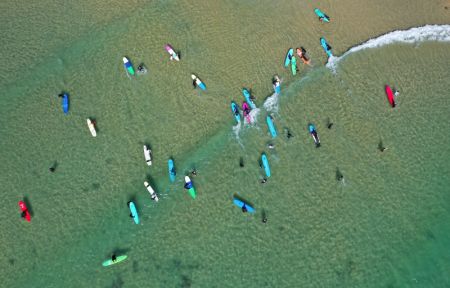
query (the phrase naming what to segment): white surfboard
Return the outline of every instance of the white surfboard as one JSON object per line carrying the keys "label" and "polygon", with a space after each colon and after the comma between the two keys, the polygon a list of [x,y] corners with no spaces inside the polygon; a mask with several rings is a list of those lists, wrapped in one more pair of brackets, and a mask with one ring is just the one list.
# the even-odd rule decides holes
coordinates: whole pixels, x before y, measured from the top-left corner
{"label": "white surfboard", "polygon": [[88,118],[87,120],[87,124],[92,136],[95,137],[96,137],[97,133],[95,127],[95,126],[92,120]]}
{"label": "white surfboard", "polygon": [[159,201],[158,197],[156,193],[147,181],[146,182],[145,180],[144,185],[147,189],[151,196],[152,200],[156,201],[157,202]]}
{"label": "white surfboard", "polygon": [[199,86],[202,82],[201,81],[196,75],[192,74],[191,73],[191,78],[196,81],[197,86]]}
{"label": "white surfboard", "polygon": [[151,149],[149,149],[145,144],[143,147],[144,150],[144,154],[145,160],[148,166],[151,166],[152,164],[151,153]]}

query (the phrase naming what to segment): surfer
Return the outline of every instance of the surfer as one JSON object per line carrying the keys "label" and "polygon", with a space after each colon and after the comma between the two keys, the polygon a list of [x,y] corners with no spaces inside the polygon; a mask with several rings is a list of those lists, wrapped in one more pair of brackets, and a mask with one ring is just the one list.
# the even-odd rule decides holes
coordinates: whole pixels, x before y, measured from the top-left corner
{"label": "surfer", "polygon": [[306,56],[306,51],[304,47],[299,47],[301,48],[296,48],[297,55],[299,56],[304,63],[310,65],[310,58],[309,60]]}
{"label": "surfer", "polygon": [[287,136],[286,134],[287,139],[289,139],[293,137],[293,136],[289,129],[287,129]]}
{"label": "surfer", "polygon": [[280,85],[281,81],[278,75],[275,75],[273,79],[273,82],[272,82],[274,86],[274,87],[278,87]]}
{"label": "surfer", "polygon": [[111,258],[112,262],[116,262],[117,259],[115,254],[113,254]]}
{"label": "surfer", "polygon": [[194,89],[198,87],[197,86],[196,79],[193,80],[193,85]]}
{"label": "surfer", "polygon": [[338,168],[336,170],[336,180],[340,182],[343,182],[344,178],[343,174],[342,174]]}
{"label": "surfer", "polygon": [[56,160],[50,168],[49,166],[49,170],[51,173],[55,172],[56,168],[58,164],[57,165],[57,161]]}
{"label": "surfer", "polygon": [[147,71],[147,69],[145,68],[143,63],[141,63],[137,68],[139,74],[145,74]]}
{"label": "surfer", "polygon": [[331,122],[329,118],[327,118],[327,128],[330,129],[331,129],[334,124],[334,123]]}
{"label": "surfer", "polygon": [[245,204],[243,204],[242,209],[243,214],[244,213],[248,212],[247,208]]}

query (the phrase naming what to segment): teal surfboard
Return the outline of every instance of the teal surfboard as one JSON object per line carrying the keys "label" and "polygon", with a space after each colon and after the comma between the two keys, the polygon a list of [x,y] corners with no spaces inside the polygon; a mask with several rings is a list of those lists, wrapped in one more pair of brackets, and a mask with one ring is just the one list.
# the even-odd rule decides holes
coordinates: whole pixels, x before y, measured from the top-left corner
{"label": "teal surfboard", "polygon": [[326,22],[330,22],[330,17],[323,13],[320,9],[317,8],[314,10],[315,14],[320,18],[318,19],[322,19],[322,21]]}
{"label": "teal surfboard", "polygon": [[255,104],[251,98],[250,92],[245,88],[243,88],[243,91],[242,91],[247,103],[248,103],[251,109],[256,109],[256,105]]}
{"label": "teal surfboard", "polygon": [[231,109],[235,119],[237,123],[240,123],[240,118],[239,107],[233,100],[231,103]]}
{"label": "teal surfboard", "polygon": [[285,59],[284,66],[287,67],[289,66],[287,65],[289,65],[294,54],[294,49],[292,48],[290,48],[287,53]]}
{"label": "teal surfboard", "polygon": [[275,127],[273,121],[272,117],[269,114],[266,118],[267,126],[268,124],[269,131],[273,139],[274,138],[277,136],[277,132]]}
{"label": "teal surfboard", "polygon": [[133,219],[135,223],[135,224],[139,224],[140,222],[138,214],[136,207],[134,203],[130,201],[128,204],[131,214],[131,216]]}
{"label": "teal surfboard", "polygon": [[256,212],[255,211],[255,209],[247,203],[246,203],[239,199],[235,197],[234,199],[233,197],[233,203],[240,208],[242,208],[245,204],[245,206],[247,210],[247,212],[252,213]]}
{"label": "teal surfboard", "polygon": [[271,176],[271,172],[269,164],[267,157],[265,153],[263,153],[261,157],[262,163],[266,176],[269,177]]}
{"label": "teal surfboard", "polygon": [[120,255],[122,256],[117,256],[115,261],[112,261],[112,259],[107,260],[102,263],[103,266],[105,267],[116,264],[125,260],[126,258],[127,260],[127,256],[125,255]]}
{"label": "teal surfboard", "polygon": [[326,53],[327,53],[328,57],[331,57],[332,55],[331,50],[332,48],[328,44],[324,38],[320,38],[321,45]]}
{"label": "teal surfboard", "polygon": [[173,159],[169,159],[168,162],[168,169],[170,182],[174,183],[176,176],[176,171],[174,166],[174,162]]}

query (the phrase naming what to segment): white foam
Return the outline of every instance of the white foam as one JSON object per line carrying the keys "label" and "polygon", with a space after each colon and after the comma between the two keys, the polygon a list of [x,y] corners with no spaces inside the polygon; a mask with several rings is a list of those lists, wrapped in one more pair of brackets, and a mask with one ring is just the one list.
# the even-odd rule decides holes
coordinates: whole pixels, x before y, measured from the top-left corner
{"label": "white foam", "polygon": [[334,56],[330,57],[326,66],[336,73],[337,64],[344,58],[350,54],[366,49],[372,48],[376,48],[394,43],[414,43],[428,41],[450,42],[450,25],[427,25],[425,26],[412,28],[407,30],[399,30],[393,31],[375,38],[370,39],[362,44],[352,47],[342,55],[338,57]]}
{"label": "white foam", "polygon": [[257,118],[260,111],[260,109],[258,108],[254,108],[256,109],[252,109],[249,114],[250,118],[250,121],[252,125],[255,125],[257,122]]}
{"label": "white foam", "polygon": [[277,113],[279,108],[278,101],[278,96],[280,96],[276,93],[273,94],[264,101],[263,107],[264,107],[266,111],[270,112],[274,112]]}

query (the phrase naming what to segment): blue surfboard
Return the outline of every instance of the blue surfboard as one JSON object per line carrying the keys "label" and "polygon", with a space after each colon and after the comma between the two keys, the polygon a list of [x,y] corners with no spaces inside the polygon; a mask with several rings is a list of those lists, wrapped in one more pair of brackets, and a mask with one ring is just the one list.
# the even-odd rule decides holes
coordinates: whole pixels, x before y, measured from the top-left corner
{"label": "blue surfboard", "polygon": [[261,157],[262,163],[266,176],[269,177],[271,176],[271,172],[269,164],[267,157],[265,153],[263,153]]}
{"label": "blue surfboard", "polygon": [[135,224],[139,224],[140,222],[138,214],[136,207],[134,203],[130,201],[128,204],[131,214],[132,217],[135,223]]}
{"label": "blue surfboard", "polygon": [[240,118],[239,107],[233,100],[231,103],[231,109],[236,121],[238,122],[236,123],[240,123]]}
{"label": "blue surfboard", "polygon": [[242,208],[245,204],[245,206],[247,210],[247,212],[252,213],[256,212],[255,211],[255,209],[247,203],[246,203],[239,199],[235,198],[233,198],[233,203],[240,208]]}
{"label": "blue surfboard", "polygon": [[249,105],[251,109],[256,109],[256,105],[255,104],[252,100],[250,94],[250,92],[245,88],[243,88],[243,94],[246,100],[246,101]]}
{"label": "blue surfboard", "polygon": [[278,85],[274,84],[274,86],[273,84],[274,90],[276,94],[280,94],[281,90],[281,86],[279,83]]}
{"label": "blue surfboard", "polygon": [[287,67],[289,66],[287,65],[289,65],[294,54],[294,49],[292,48],[290,48],[287,53],[285,59],[284,66]]}
{"label": "blue surfboard", "polygon": [[68,114],[69,108],[69,95],[66,93],[64,93],[62,97],[62,107],[64,114]]}
{"label": "blue surfboard", "polygon": [[275,127],[273,121],[272,117],[269,114],[266,118],[266,120],[270,133],[273,139],[274,138],[277,136],[277,132]]}
{"label": "blue surfboard", "polygon": [[170,182],[174,182],[176,177],[176,172],[173,159],[169,159],[168,162],[168,169]]}
{"label": "blue surfboard", "polygon": [[320,38],[321,45],[327,54],[329,58],[330,57],[332,56],[331,48],[332,49],[328,44],[324,38]]}
{"label": "blue surfboard", "polygon": [[318,19],[322,19],[322,21],[326,22],[330,22],[330,17],[323,13],[320,9],[317,8],[314,10],[315,14],[320,18]]}

